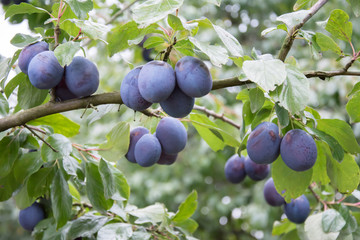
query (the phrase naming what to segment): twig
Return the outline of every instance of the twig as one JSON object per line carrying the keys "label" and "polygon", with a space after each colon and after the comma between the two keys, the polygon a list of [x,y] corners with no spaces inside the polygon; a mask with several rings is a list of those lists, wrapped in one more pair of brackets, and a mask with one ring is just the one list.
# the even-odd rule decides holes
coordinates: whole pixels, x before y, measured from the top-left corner
{"label": "twig", "polygon": [[219,119],[239,129],[240,129],[241,126],[232,120],[224,116],[224,114],[219,114],[202,106],[195,105],[193,109],[196,110],[203,112],[209,116],[211,116],[215,118]]}
{"label": "twig", "polygon": [[167,61],[170,55],[171,51],[173,47],[176,43],[177,40],[175,36],[174,38],[174,42],[167,47],[163,60],[164,62],[168,62]]}
{"label": "twig", "polygon": [[111,23],[119,16],[133,5],[140,0],[136,0],[134,1],[125,7],[114,14],[105,24],[107,25]]}
{"label": "twig", "polygon": [[326,211],[328,207],[326,202],[321,199],[319,195],[316,194],[314,190],[313,190],[311,186],[308,187],[309,189],[315,197],[316,198],[318,202],[322,203],[324,207],[324,211]]}
{"label": "twig", "polygon": [[343,75],[344,76],[360,76],[360,71],[345,71],[343,68],[342,70],[330,71],[309,71],[304,73],[307,78],[311,78],[318,77],[322,79],[323,80],[326,78]]}
{"label": "twig", "polygon": [[38,138],[49,147],[55,152],[57,153],[58,151],[55,149],[46,141],[40,136],[32,129],[30,127],[25,124],[23,126],[26,128],[34,135]]}

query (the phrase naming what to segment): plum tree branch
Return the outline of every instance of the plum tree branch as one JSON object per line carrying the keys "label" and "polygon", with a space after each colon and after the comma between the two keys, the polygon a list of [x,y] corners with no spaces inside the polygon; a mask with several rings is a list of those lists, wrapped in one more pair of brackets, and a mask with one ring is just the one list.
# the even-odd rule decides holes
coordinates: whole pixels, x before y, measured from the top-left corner
{"label": "plum tree branch", "polygon": [[241,126],[232,120],[224,116],[224,114],[219,114],[202,106],[195,105],[193,108],[194,109],[205,113],[206,115],[211,116],[218,119],[222,120],[222,121],[227,123],[239,129],[240,129]]}

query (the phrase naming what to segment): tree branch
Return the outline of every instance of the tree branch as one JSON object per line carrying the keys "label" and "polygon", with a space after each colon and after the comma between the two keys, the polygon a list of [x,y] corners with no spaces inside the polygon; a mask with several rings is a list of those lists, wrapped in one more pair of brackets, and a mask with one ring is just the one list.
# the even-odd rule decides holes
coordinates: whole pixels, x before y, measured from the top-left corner
{"label": "tree branch", "polygon": [[307,78],[311,78],[318,77],[322,79],[323,80],[326,78],[328,78],[341,75],[346,76],[360,76],[360,71],[346,71],[342,69],[343,70],[329,71],[314,71],[304,72],[304,73]]}
{"label": "tree branch", "polygon": [[209,116],[211,116],[218,119],[222,120],[222,121],[227,123],[239,129],[240,129],[241,126],[232,120],[224,116],[224,114],[219,114],[202,106],[195,105],[193,108],[194,109],[203,112]]}

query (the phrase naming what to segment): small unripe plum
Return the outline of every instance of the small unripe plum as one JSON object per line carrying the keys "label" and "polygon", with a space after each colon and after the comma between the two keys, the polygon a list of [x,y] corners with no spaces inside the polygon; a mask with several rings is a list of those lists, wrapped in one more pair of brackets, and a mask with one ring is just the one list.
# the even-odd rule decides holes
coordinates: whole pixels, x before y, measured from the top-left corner
{"label": "small unripe plum", "polygon": [[162,151],[160,158],[157,163],[157,164],[164,165],[171,165],[176,161],[178,154],[167,154],[163,152]]}
{"label": "small unripe plum", "polygon": [[247,150],[248,154],[252,161],[258,164],[270,164],[278,158],[280,151],[280,145],[281,139],[279,135],[279,131],[277,125],[273,123],[269,122],[263,122],[256,127],[250,134],[248,138],[247,145]]}
{"label": "small unripe plum", "polygon": [[120,94],[123,102],[126,106],[136,111],[141,111],[146,109],[151,106],[152,103],[149,102],[144,99],[141,95],[139,91],[138,84],[138,76],[142,67],[143,66],[140,66],[130,71],[125,77],[122,82],[120,90]]}
{"label": "small unripe plum", "polygon": [[270,166],[267,164],[258,164],[253,161],[247,156],[245,159],[245,169],[246,173],[252,180],[259,181],[265,179],[268,175],[270,170]]}
{"label": "small unripe plum", "polygon": [[95,93],[99,85],[99,73],[97,68],[95,64],[87,59],[80,56],[76,56],[72,61],[66,69],[65,78],[66,84],[69,89],[72,93],[78,97],[82,97],[89,96],[94,93]]}
{"label": "small unripe plum", "polygon": [[63,77],[64,72],[64,68],[60,65],[57,59],[52,51],[44,51],[39,53],[33,57],[28,66],[28,73],[29,79],[33,86],[40,89],[49,89],[53,88],[59,84]]}
{"label": "small unripe plum", "polygon": [[292,222],[299,224],[303,223],[306,220],[310,213],[310,205],[308,200],[305,195],[303,195],[293,200],[289,203],[285,203],[284,207],[284,211],[288,219]]}
{"label": "small unripe plum", "polygon": [[173,91],[175,87],[175,73],[171,65],[165,62],[161,61],[151,61],[144,65],[141,70],[138,77],[138,85],[140,93],[145,100],[152,103],[157,103],[161,102],[165,100],[170,96]]}
{"label": "small unripe plum", "polygon": [[43,209],[39,203],[35,202],[30,206],[22,210],[20,210],[19,217],[19,222],[21,226],[25,229],[31,232],[38,223],[39,222],[45,218],[45,213]]}
{"label": "small unripe plum", "polygon": [[166,117],[162,119],[161,119],[156,129],[156,136],[161,144],[162,148],[163,151],[168,154],[175,154],[181,151],[185,148],[187,140],[187,134],[186,130],[184,126],[178,119],[170,117]]}
{"label": "small unripe plum", "polygon": [[272,206],[280,206],[286,203],[284,199],[277,191],[274,184],[273,178],[269,178],[266,182],[264,186],[264,190],[263,191],[264,197],[267,203]]}
{"label": "small unripe plum", "polygon": [[[65,78],[63,78],[59,84],[55,87],[55,96],[57,101],[64,101],[77,98],[77,96],[72,93],[68,88],[66,85]],[[66,73],[66,69],[65,67],[65,71]]]}
{"label": "small unripe plum", "polygon": [[165,112],[169,115],[176,118],[181,118],[187,116],[192,110],[194,105],[195,99],[183,93],[180,88],[176,87],[175,88],[171,95],[164,101],[160,102],[160,105]]}
{"label": "small unripe plum", "polygon": [[241,156],[241,157],[236,154],[235,154],[227,160],[226,164],[224,169],[227,180],[234,184],[239,183],[244,180],[246,176],[245,165],[244,160],[245,162],[245,157]]}
{"label": "small unripe plum", "polygon": [[27,46],[20,52],[18,60],[18,65],[22,72],[26,74],[28,74],[28,66],[33,57],[39,53],[44,51],[48,51],[49,49],[49,47],[47,43],[42,41],[43,42],[38,42]]}
{"label": "small unripe plum", "polygon": [[204,96],[209,93],[212,87],[212,78],[209,70],[204,62],[194,57],[190,56],[185,56],[179,60],[176,64],[175,68],[176,78],[177,83],[181,90],[186,94],[191,97],[200,97]]}
{"label": "small unripe plum", "polygon": [[136,144],[142,136],[149,133],[149,130],[143,127],[137,127],[130,131],[130,139],[129,148],[127,153],[125,156],[128,160],[129,161],[133,163],[136,163],[135,155],[134,150],[135,152],[135,146]]}
{"label": "small unripe plum", "polygon": [[281,142],[280,149],[281,156],[285,164],[290,168],[295,171],[304,171],[312,168],[316,161],[317,156],[317,152],[316,143],[310,135],[304,131],[300,129],[294,129],[287,132]]}
{"label": "small unripe plum", "polygon": [[144,134],[138,141],[135,146],[135,148],[134,153],[136,161],[140,166],[144,167],[148,167],[153,165],[160,159],[161,153],[161,147],[160,143],[156,137],[154,135],[150,134]]}

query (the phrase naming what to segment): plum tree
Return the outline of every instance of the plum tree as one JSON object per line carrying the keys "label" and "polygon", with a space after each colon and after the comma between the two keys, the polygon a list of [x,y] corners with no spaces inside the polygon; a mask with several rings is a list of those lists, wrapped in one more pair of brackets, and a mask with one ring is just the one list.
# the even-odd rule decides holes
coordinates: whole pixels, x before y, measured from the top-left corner
{"label": "plum tree", "polygon": [[290,168],[295,171],[304,171],[310,169],[315,164],[317,156],[317,151],[316,144],[312,137],[307,133],[303,130],[299,129],[294,129],[287,132],[281,142],[280,149],[280,153],[283,160],[286,165]]}
{"label": "plum tree", "polygon": [[144,99],[141,95],[139,91],[138,84],[138,77],[141,69],[142,69],[142,65],[130,71],[125,77],[122,82],[120,90],[120,94],[125,105],[132,109],[136,111],[141,111],[151,106],[152,103],[149,102]]}
{"label": "plum tree", "polygon": [[176,161],[178,154],[168,154],[164,152],[162,152],[160,158],[157,162],[157,164],[164,165],[171,165]]}
{"label": "plum tree", "polygon": [[184,126],[178,119],[170,117],[166,117],[162,119],[161,119],[157,126],[156,131],[156,136],[159,140],[163,151],[168,154],[175,154],[181,151],[185,148],[187,140],[187,134],[186,130]]}
{"label": "plum tree", "polygon": [[42,89],[49,89],[53,88],[60,83],[63,77],[64,72],[64,68],[60,65],[57,59],[52,51],[43,51],[34,56],[30,62],[28,68],[28,74],[31,84],[37,88]]}
{"label": "plum tree", "polygon": [[234,183],[234,184],[239,183],[244,180],[246,176],[245,165],[245,157],[235,154],[228,159],[225,165],[224,172],[225,170],[225,176],[229,182]]}
{"label": "plum tree", "polygon": [[270,170],[270,166],[267,164],[258,164],[251,160],[250,157],[247,156],[244,161],[246,174],[253,180],[257,181],[265,179],[268,175]]}
{"label": "plum tree", "polygon": [[157,103],[161,102],[165,100],[170,96],[173,91],[175,87],[175,74],[173,69],[170,64],[158,60],[149,62],[143,66],[139,74],[138,79],[138,84],[140,93],[145,100],[152,103]]}
{"label": "plum tree", "polygon": [[131,130],[130,135],[130,140],[129,147],[128,151],[125,156],[127,159],[128,160],[133,163],[136,163],[135,155],[134,150],[135,152],[135,146],[136,144],[142,136],[149,133],[149,131],[147,128],[143,127],[138,127]]}
{"label": "plum tree", "polygon": [[43,41],[26,46],[21,52],[20,52],[18,60],[18,65],[22,72],[23,72],[26,74],[28,74],[28,66],[33,57],[39,53],[44,51],[48,51],[49,49],[49,47],[47,43]]}
{"label": "plum tree", "polygon": [[[77,98],[77,96],[70,91],[67,86],[65,80],[64,76],[63,78],[59,84],[55,87],[55,92],[56,100],[59,101],[64,101]],[[66,73],[66,69],[65,67],[65,71]]]}
{"label": "plum tree", "polygon": [[176,64],[175,68],[176,80],[179,87],[184,93],[191,97],[200,97],[204,96],[209,93],[212,87],[212,78],[209,70],[204,62],[197,58],[190,56],[185,56],[179,60]]}
{"label": "plum tree", "polygon": [[138,141],[135,146],[134,153],[135,158],[137,163],[141,166],[144,167],[148,167],[153,165],[160,159],[161,153],[161,147],[160,143],[156,137],[154,135],[150,134],[144,134]]}
{"label": "plum tree", "polygon": [[281,139],[279,135],[279,131],[277,125],[273,123],[269,122],[263,122],[256,127],[250,134],[248,138],[247,145],[246,147],[248,154],[252,161],[259,164],[267,164],[271,163],[276,160],[279,155],[280,151],[280,145]]}
{"label": "plum tree", "polygon": [[78,56],[73,58],[72,62],[66,68],[65,77],[65,81],[68,88],[72,93],[78,97],[83,97],[88,96],[96,92],[99,85],[99,73],[96,65],[87,59],[83,57]]}
{"label": "plum tree", "polygon": [[275,187],[274,183],[273,178],[269,178],[265,183],[263,191],[264,197],[267,203],[272,206],[280,206],[284,204],[285,202],[284,198],[278,193]]}
{"label": "plum tree", "polygon": [[174,90],[170,96],[164,101],[160,102],[160,104],[163,110],[169,115],[176,118],[181,118],[187,116],[192,110],[195,102],[194,98],[190,97],[182,92],[181,89],[176,86]]}
{"label": "plum tree", "polygon": [[21,226],[25,229],[31,232],[38,223],[39,222],[45,218],[45,213],[42,207],[39,203],[35,202],[32,205],[24,209],[20,210],[19,215],[19,222]]}
{"label": "plum tree", "polygon": [[305,195],[301,195],[301,196],[295,199],[294,199],[289,203],[285,203],[284,207],[284,211],[288,219],[292,222],[299,224],[304,223],[311,211],[309,202],[306,196]]}

